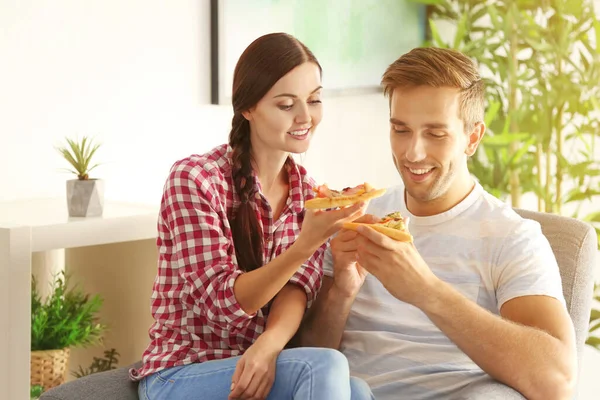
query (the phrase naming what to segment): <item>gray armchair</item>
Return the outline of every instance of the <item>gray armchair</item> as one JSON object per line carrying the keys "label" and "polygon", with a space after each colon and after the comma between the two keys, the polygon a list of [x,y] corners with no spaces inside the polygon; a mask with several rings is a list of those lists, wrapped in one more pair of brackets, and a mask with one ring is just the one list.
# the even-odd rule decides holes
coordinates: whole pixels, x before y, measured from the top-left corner
{"label": "gray armchair", "polygon": [[[521,210],[515,210],[525,218],[535,220],[541,224],[544,235],[548,238],[557,259],[563,283],[563,291],[571,318],[575,327],[578,359],[581,359],[588,332],[593,286],[593,270],[596,264],[597,246],[596,232],[591,226],[575,219],[550,214]],[[137,385],[129,381],[127,373],[129,366],[112,371],[94,374],[62,385],[52,389],[42,395],[40,400],[138,400]],[[462,400],[519,400],[525,398],[516,391],[489,378],[466,387],[456,398]]]}
{"label": "gray armchair", "polygon": [[[583,351],[589,330],[589,321],[593,297],[594,271],[597,265],[598,243],[596,232],[590,225],[575,219],[544,213],[540,213],[524,210],[515,210],[524,218],[535,220],[540,223],[544,234],[550,243],[558,263],[563,285],[563,293],[565,297],[569,313],[574,324],[575,329],[578,361],[582,359]],[[581,362],[578,363],[579,370],[581,370]]]}
{"label": "gray armchair", "polygon": [[[586,339],[588,335],[589,323],[593,293],[593,273],[597,263],[598,242],[595,230],[589,225],[578,220],[552,214],[516,209],[519,214],[524,218],[538,221],[553,250],[558,263],[562,280],[564,294],[570,316],[574,324],[576,337],[577,357],[581,360]],[[487,380],[479,381],[464,389],[457,398],[461,400],[477,400],[481,399],[492,400],[512,400],[525,399],[520,393],[488,377]],[[577,369],[581,370],[581,361]]]}

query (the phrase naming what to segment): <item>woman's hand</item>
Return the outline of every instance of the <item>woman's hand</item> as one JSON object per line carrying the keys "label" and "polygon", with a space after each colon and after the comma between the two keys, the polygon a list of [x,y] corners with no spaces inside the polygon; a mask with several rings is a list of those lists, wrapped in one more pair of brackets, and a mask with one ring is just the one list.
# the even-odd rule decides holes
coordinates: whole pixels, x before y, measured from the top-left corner
{"label": "woman's hand", "polygon": [[238,361],[232,380],[231,390],[228,400],[250,400],[267,399],[275,379],[276,365],[277,358],[282,349],[277,340],[271,340],[265,332],[248,349]]}
{"label": "woman's hand", "polygon": [[339,231],[344,223],[353,221],[364,214],[366,207],[365,203],[363,202],[351,206],[339,209],[327,211],[319,210],[305,210],[305,214],[300,234],[296,242],[313,252],[338,231]]}

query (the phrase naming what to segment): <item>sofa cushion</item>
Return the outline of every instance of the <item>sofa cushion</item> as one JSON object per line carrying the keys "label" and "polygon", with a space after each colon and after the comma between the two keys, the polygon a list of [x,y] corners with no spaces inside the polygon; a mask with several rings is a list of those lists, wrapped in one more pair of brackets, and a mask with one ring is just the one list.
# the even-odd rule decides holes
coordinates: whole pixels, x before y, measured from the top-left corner
{"label": "sofa cushion", "polygon": [[130,368],[138,368],[142,365],[140,361],[134,365],[113,370],[93,374],[68,382],[49,390],[41,395],[40,400],[139,400],[137,390],[138,384],[129,379],[128,372]]}

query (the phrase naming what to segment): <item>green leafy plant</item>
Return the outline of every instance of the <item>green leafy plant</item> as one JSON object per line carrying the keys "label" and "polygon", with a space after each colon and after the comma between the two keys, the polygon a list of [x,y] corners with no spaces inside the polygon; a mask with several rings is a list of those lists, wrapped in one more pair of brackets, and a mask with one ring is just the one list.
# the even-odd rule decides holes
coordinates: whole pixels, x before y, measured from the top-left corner
{"label": "green leafy plant", "polygon": [[69,287],[68,277],[63,273],[55,278],[50,295],[43,302],[38,291],[36,279],[32,277],[31,306],[31,351],[52,350],[75,347],[86,347],[100,342],[105,326],[99,323],[97,315],[103,302],[99,295],[91,297],[76,286]]}
{"label": "green leafy plant", "polygon": [[[583,208],[596,205],[600,199],[600,160],[596,157],[600,132],[600,24],[590,0],[412,0],[428,5],[429,39],[425,45],[459,50],[477,60],[487,87],[486,99],[487,103],[486,123],[488,130],[476,155],[469,160],[471,171],[486,190],[517,207],[521,207],[523,194],[533,195],[537,203],[537,210],[570,216],[590,223],[597,231],[600,245],[600,210],[582,213]],[[439,27],[448,22],[455,32],[454,37],[446,38]],[[588,344],[600,349],[598,337],[590,337]],[[593,309],[592,318],[597,318],[600,312]],[[597,332],[598,323],[589,327]]]}
{"label": "green leafy plant", "polygon": [[[516,207],[521,206],[521,194],[531,192],[536,196],[539,211],[561,213],[565,204],[576,203],[572,209],[578,209],[578,203],[600,199],[600,163],[594,157],[599,130],[600,91],[600,25],[590,0],[480,0],[415,0],[430,4],[430,21],[431,39],[427,45],[457,49],[473,57],[479,62],[486,81],[489,118],[488,134],[482,143],[482,151],[470,160],[473,172],[487,189],[510,201]],[[441,20],[454,25],[455,35],[451,40],[444,40],[438,27]],[[597,214],[596,219],[588,218],[591,222],[600,222]]]}
{"label": "green leafy plant", "polygon": [[94,357],[92,362],[89,368],[84,369],[80,366],[78,371],[72,372],[72,375],[77,378],[80,378],[94,373],[106,371],[110,370],[115,369],[118,363],[118,359],[119,353],[114,348],[104,351],[104,358]]}
{"label": "green leafy plant", "polygon": [[79,180],[88,180],[90,172],[100,164],[91,165],[92,158],[101,144],[93,144],[93,140],[85,136],[79,141],[68,138],[66,138],[67,146],[58,147],[57,149],[62,156],[68,161],[72,168],[66,170],[76,175]]}
{"label": "green leafy plant", "polygon": [[42,386],[40,385],[34,385],[30,387],[30,398],[31,400],[35,400],[39,398],[43,392],[44,390]]}

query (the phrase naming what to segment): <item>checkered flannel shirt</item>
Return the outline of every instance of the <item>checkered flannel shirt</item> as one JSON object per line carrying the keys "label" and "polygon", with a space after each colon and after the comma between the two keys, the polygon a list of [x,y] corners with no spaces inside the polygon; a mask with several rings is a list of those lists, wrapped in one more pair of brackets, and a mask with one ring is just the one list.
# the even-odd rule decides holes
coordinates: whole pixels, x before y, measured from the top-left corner
{"label": "checkered flannel shirt", "polygon": [[[240,200],[234,189],[232,178],[231,147],[222,145],[203,155],[194,155],[176,162],[171,169],[165,185],[158,221],[157,247],[159,251],[158,272],[154,282],[151,300],[151,311],[155,321],[149,329],[150,342],[142,357],[143,365],[139,370],[130,370],[130,379],[137,380],[168,367],[242,355],[265,329],[269,304],[251,315],[244,312],[235,298],[233,288],[236,278],[243,273],[237,264],[228,215],[239,206]],[[291,159],[287,163],[290,186],[288,200],[279,218],[273,222],[270,207],[261,192],[258,180],[253,176],[256,192],[252,202],[264,235],[264,262],[267,263],[286,250],[298,237],[303,219],[303,203],[314,196],[314,183],[306,174],[306,170]],[[325,243],[289,280],[305,290],[309,306],[315,298],[322,281],[322,258],[329,243]]]}

